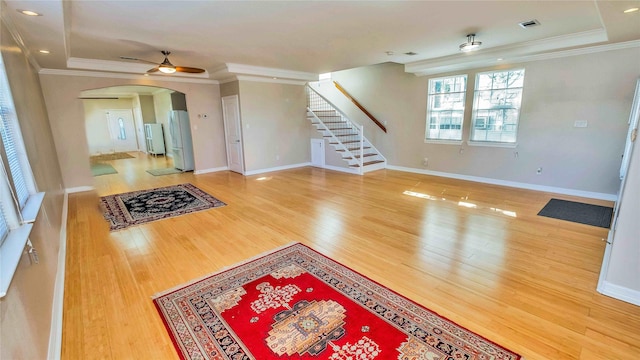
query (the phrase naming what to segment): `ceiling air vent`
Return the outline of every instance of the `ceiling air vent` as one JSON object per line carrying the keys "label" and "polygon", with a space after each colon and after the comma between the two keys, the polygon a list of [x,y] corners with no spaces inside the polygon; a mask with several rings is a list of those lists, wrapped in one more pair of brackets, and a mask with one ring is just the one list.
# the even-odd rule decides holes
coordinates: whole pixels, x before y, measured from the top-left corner
{"label": "ceiling air vent", "polygon": [[540,22],[537,20],[533,19],[533,20],[524,21],[519,23],[519,26],[525,29],[540,25]]}

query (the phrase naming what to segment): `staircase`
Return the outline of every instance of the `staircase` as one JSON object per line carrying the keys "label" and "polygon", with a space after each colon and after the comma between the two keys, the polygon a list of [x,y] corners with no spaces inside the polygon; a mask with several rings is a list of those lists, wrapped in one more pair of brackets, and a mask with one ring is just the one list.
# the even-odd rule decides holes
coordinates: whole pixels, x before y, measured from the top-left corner
{"label": "staircase", "polygon": [[363,174],[370,171],[386,168],[386,159],[380,153],[366,138],[363,131],[363,126],[354,123],[348,119],[345,115],[326,99],[312,88],[306,85],[308,105],[307,108],[307,117],[313,125],[323,136],[348,165],[352,171],[359,174]]}

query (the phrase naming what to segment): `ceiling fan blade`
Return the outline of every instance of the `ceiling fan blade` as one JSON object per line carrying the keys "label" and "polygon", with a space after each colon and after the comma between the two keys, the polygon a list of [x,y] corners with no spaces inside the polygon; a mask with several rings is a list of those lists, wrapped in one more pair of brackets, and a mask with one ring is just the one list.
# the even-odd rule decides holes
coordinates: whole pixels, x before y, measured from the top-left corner
{"label": "ceiling fan blade", "polygon": [[151,64],[158,65],[159,63],[146,60],[137,58],[124,56],[120,56],[121,59],[127,60],[131,60],[138,61]]}
{"label": "ceiling fan blade", "polygon": [[177,72],[194,73],[202,73],[206,71],[204,69],[189,67],[175,66]]}
{"label": "ceiling fan blade", "polygon": [[153,68],[148,70],[147,73],[154,73],[158,71],[159,71],[159,66],[157,66]]}

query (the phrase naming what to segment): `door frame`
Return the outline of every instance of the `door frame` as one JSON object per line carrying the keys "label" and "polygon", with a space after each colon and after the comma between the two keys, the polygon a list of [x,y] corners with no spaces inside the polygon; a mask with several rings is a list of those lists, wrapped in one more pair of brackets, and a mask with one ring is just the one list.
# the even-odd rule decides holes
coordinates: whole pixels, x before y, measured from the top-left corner
{"label": "door frame", "polygon": [[640,119],[640,78],[638,78],[628,124],[629,124],[624,151],[619,174],[621,180],[620,184],[614,205],[613,217],[611,222],[611,226],[607,236],[605,250],[597,285],[597,291],[601,293],[606,293],[606,281],[613,243],[614,242],[620,205],[624,192],[632,153],[634,148],[638,131],[638,127]]}
{"label": "door frame", "polygon": [[[227,159],[227,163],[230,170],[244,175],[245,171],[244,165],[243,144],[243,134],[240,114],[239,101],[239,95],[229,95],[221,98],[222,104],[223,120],[224,124],[225,144]],[[229,144],[229,121],[233,121],[228,117],[226,105],[232,105],[235,101],[235,112],[237,115],[237,119],[233,119],[236,123],[239,134],[238,134],[240,166],[239,170],[231,167],[231,150]]]}
{"label": "door frame", "polygon": [[[141,146],[138,138],[138,134],[136,130],[136,122],[134,114],[134,108],[124,108],[122,109],[104,109],[106,117],[107,123],[107,127],[109,131],[109,135],[112,142],[114,141],[115,135],[111,126],[111,112],[126,112],[130,115],[131,119],[132,135],[134,136],[128,136],[135,141],[135,150],[124,150],[124,152],[140,151]],[[123,151],[123,150],[118,150],[115,148],[115,144],[116,143],[112,143],[114,152]]]}

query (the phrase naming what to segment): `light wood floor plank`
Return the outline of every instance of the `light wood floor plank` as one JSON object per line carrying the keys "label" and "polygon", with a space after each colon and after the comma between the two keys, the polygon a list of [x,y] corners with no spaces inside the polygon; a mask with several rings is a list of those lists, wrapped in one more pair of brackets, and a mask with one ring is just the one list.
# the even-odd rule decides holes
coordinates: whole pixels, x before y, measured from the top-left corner
{"label": "light wood floor plank", "polygon": [[[640,307],[602,296],[595,291],[608,230],[535,215],[551,197],[611,206],[608,202],[386,170],[358,176],[309,167],[247,177],[230,172],[195,175],[189,173],[154,177],[144,170],[171,166],[171,159],[139,155],[135,158],[108,162],[120,173],[95,177],[95,191],[70,195],[63,333],[63,359],[178,359],[174,348],[152,303],[151,296],[292,242],[301,242],[487,338],[523,355],[527,359],[640,359]],[[98,196],[171,185],[190,182],[228,204],[227,206],[110,232],[98,206]],[[459,203],[475,204],[475,208],[463,207]]]}

